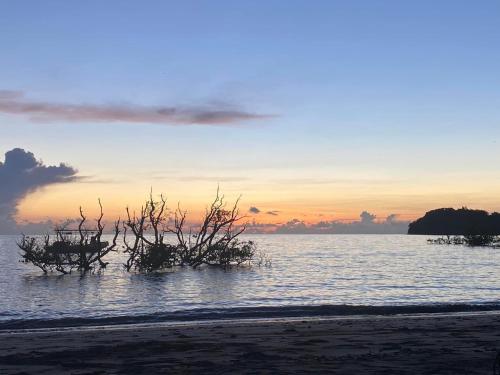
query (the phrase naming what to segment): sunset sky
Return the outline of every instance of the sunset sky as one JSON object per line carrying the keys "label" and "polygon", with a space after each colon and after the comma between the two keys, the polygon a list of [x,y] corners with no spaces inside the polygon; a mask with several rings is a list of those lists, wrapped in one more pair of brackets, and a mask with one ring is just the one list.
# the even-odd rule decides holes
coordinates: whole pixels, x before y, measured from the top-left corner
{"label": "sunset sky", "polygon": [[241,208],[257,223],[284,223],[295,218],[310,223],[328,220],[355,221],[364,210],[376,215],[379,221],[394,213],[401,221],[414,219],[429,209],[446,206],[500,210],[500,1],[490,1],[104,1],[26,1],[0,2],[0,163],[7,151],[20,147],[50,166],[63,162],[79,171],[71,181],[32,186],[26,194],[3,204],[15,204],[17,223],[74,217],[80,204],[95,213],[97,197],[102,198],[108,217],[122,215],[125,205],[138,206],[152,188],[167,195],[174,208],[179,201],[196,215],[213,196],[218,184],[230,200],[242,195]]}

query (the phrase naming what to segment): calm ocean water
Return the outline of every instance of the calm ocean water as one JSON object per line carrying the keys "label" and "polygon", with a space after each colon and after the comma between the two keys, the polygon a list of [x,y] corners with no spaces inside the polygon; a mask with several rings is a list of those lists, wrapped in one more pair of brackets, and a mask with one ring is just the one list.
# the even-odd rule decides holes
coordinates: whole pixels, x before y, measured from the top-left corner
{"label": "calm ocean water", "polygon": [[128,274],[121,266],[124,256],[120,252],[111,256],[112,263],[104,273],[81,277],[77,274],[64,276],[44,274],[37,268],[20,263],[15,236],[0,236],[0,322],[21,319],[97,318],[144,315],[194,309],[218,309],[242,307],[341,304],[366,305],[397,305],[447,303],[495,303],[500,301],[500,249],[429,245],[424,236],[388,235],[254,235],[245,237],[256,241],[259,248],[272,256],[272,266],[235,269],[231,270],[205,269],[198,270],[182,269],[174,273],[152,274]]}

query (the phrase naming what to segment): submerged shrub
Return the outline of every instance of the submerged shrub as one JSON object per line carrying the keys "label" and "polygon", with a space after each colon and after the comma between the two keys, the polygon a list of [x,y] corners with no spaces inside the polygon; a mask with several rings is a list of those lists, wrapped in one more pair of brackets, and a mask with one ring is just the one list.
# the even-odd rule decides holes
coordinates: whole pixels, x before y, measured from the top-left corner
{"label": "submerged shrub", "polygon": [[170,268],[175,265],[176,253],[176,247],[169,244],[162,244],[157,246],[152,246],[148,248],[148,251],[142,253],[137,260],[135,267],[143,271],[149,272],[154,271],[159,269]]}
{"label": "submerged shrub", "polygon": [[428,239],[427,242],[429,243],[443,245],[461,245],[465,243],[463,237],[461,236],[452,236],[448,235],[445,237],[440,237],[436,239]]}
{"label": "submerged shrub", "polygon": [[[148,272],[180,266],[189,266],[195,268],[204,265],[227,267],[233,265],[240,265],[253,259],[256,247],[252,241],[240,241],[236,238],[244,232],[245,226],[236,224],[244,217],[239,215],[238,199],[230,209],[226,209],[224,198],[217,189],[216,198],[207,209],[199,227],[186,229],[185,226],[187,213],[178,207],[173,216],[173,224],[168,226],[166,200],[162,195],[159,202],[154,201],[152,195],[142,208],[139,215],[131,215],[127,208],[128,219],[125,223],[124,241],[128,257],[125,267],[129,271],[133,269]],[[174,243],[166,243],[165,234],[174,234]],[[132,236],[133,242],[127,239],[128,235]]]}
{"label": "submerged shrub", "polygon": [[[142,272],[149,272],[161,269],[170,268],[177,264],[178,260],[178,253],[175,245],[165,243],[164,231],[164,226],[167,220],[166,209],[166,199],[162,196],[159,202],[154,201],[151,193],[150,198],[141,209],[140,215],[131,215],[129,208],[126,209],[128,218],[124,225],[124,237],[125,251],[128,255],[128,259],[124,265],[127,271],[134,270]],[[129,231],[133,238],[133,242],[128,242]],[[147,233],[152,231],[152,236]]]}
{"label": "submerged shrub", "polygon": [[[131,213],[128,206],[126,210],[127,218],[123,224],[123,236],[124,252],[127,256],[124,266],[127,271],[151,272],[183,266],[197,268],[204,265],[224,267],[237,266],[245,264],[270,265],[270,259],[261,253],[255,262],[256,246],[253,241],[241,241],[238,237],[246,230],[245,225],[238,224],[244,217],[239,214],[238,206],[239,198],[230,208],[226,208],[224,197],[217,191],[215,199],[207,208],[201,222],[198,226],[186,228],[186,212],[178,207],[169,221],[166,199],[161,195],[159,201],[155,201],[151,193],[149,198],[141,208],[139,214]],[[38,267],[45,273],[55,271],[65,274],[75,270],[86,272],[106,268],[108,263],[103,260],[109,252],[117,250],[117,238],[120,232],[119,227],[120,221],[115,222],[112,244],[100,240],[104,231],[102,206],[99,200],[100,216],[97,220],[97,229],[90,230],[85,227],[86,218],[80,208],[81,219],[77,229],[56,228],[53,237],[47,234],[42,239],[23,235],[17,244],[21,251],[22,262],[32,264]]]}
{"label": "submerged shrub", "polygon": [[462,236],[452,236],[442,237],[435,239],[428,239],[429,244],[430,243],[444,245],[442,244],[451,245],[466,245],[471,247],[480,246],[497,246],[500,242],[500,237],[491,235],[479,234],[470,234]]}
{"label": "submerged shrub", "polygon": [[235,239],[229,243],[219,243],[208,248],[207,255],[203,263],[210,265],[219,265],[223,266],[238,265],[251,261],[254,257],[256,245],[253,241],[242,242]]}
{"label": "submerged shrub", "polygon": [[63,263],[64,265],[64,259],[59,254],[55,254],[47,250],[50,243],[50,237],[46,234],[42,242],[39,242],[37,238],[24,235],[17,244],[21,251],[22,263],[30,263],[41,269],[45,273],[60,268],[64,270]]}
{"label": "submerged shrub", "polygon": [[53,241],[50,235],[45,235],[42,240],[35,237],[23,235],[17,244],[21,251],[21,262],[32,264],[39,268],[45,273],[56,271],[65,274],[70,273],[75,270],[85,273],[87,272],[105,268],[108,263],[104,262],[104,257],[116,248],[116,243],[119,232],[119,220],[115,223],[113,240],[111,245],[106,241],[101,241],[104,225],[102,224],[103,214],[101,202],[99,200],[100,216],[97,220],[97,228],[94,230],[89,230],[85,228],[86,219],[80,207],[80,213],[81,219],[77,230],[70,230],[65,226],[55,229],[55,238]]}
{"label": "submerged shrub", "polygon": [[465,235],[464,238],[464,243],[468,245],[469,246],[491,246],[499,242],[499,241],[498,237],[491,235]]}
{"label": "submerged shrub", "polygon": [[196,268],[202,265],[222,266],[239,265],[252,260],[255,254],[255,244],[251,241],[241,241],[237,239],[246,229],[245,225],[237,225],[245,216],[240,216],[238,207],[239,199],[227,210],[224,196],[219,194],[218,188],[215,199],[206,210],[201,225],[196,228],[190,228],[186,236],[185,231],[186,212],[178,207],[175,213],[173,227],[168,228],[168,232],[175,234],[178,241],[178,246],[180,250],[181,265],[187,265]]}

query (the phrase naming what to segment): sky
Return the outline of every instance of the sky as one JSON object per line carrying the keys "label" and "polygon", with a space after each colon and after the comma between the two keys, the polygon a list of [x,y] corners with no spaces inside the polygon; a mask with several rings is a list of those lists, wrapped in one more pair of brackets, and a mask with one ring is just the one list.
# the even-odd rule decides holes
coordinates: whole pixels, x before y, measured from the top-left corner
{"label": "sky", "polygon": [[[500,1],[332,1],[30,1],[0,2],[0,205],[0,221],[19,226],[74,217],[81,204],[90,214],[97,213],[97,199],[101,197],[107,217],[123,216],[125,206],[138,207],[150,191],[165,193],[172,208],[179,202],[195,216],[200,214],[219,186],[230,201],[242,196],[240,208],[258,228],[284,229],[302,226],[353,224],[407,222],[436,207],[465,207],[500,210],[500,150]],[[2,156],[12,150],[10,168]],[[16,156],[32,166],[16,164]],[[37,178],[30,175],[31,167],[40,172]]]}

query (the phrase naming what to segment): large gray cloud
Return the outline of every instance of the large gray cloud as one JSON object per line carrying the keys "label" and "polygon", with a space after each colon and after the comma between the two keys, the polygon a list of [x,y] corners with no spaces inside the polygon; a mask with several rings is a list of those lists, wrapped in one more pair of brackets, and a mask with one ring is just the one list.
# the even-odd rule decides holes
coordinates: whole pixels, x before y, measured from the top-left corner
{"label": "large gray cloud", "polygon": [[20,148],[16,148],[5,153],[4,163],[0,162],[0,233],[14,233],[19,229],[16,224],[14,218],[17,212],[17,207],[21,200],[28,194],[51,184],[72,182],[77,179],[77,170],[63,163],[56,166],[47,166],[36,159],[33,153],[24,150]]}
{"label": "large gray cloud", "polygon": [[61,103],[29,100],[25,98],[23,92],[0,90],[0,113],[25,115],[34,121],[95,122],[107,122],[150,123],[174,125],[231,125],[240,121],[264,119],[272,116],[253,113],[235,109],[215,107],[196,107],[162,106],[153,107],[133,105],[112,105],[78,104]]}

